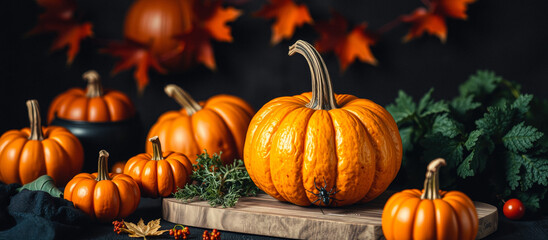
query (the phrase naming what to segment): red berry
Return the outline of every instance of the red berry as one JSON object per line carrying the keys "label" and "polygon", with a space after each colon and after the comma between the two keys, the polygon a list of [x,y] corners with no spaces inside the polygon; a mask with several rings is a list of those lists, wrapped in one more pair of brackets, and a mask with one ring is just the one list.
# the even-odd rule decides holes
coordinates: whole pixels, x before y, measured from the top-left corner
{"label": "red berry", "polygon": [[503,207],[503,212],[504,214],[508,219],[517,220],[522,218],[525,212],[525,209],[522,202],[518,199],[511,199],[507,201],[506,201]]}

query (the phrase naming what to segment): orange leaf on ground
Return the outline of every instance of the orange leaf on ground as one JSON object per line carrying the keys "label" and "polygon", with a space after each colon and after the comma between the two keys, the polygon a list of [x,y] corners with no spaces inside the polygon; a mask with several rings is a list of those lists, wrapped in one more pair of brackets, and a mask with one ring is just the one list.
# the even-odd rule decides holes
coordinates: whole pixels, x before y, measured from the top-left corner
{"label": "orange leaf on ground", "polygon": [[467,17],[466,12],[468,4],[475,2],[475,0],[430,0],[428,5],[428,9],[423,8],[419,8],[409,15],[405,15],[401,17],[402,22],[411,23],[411,28],[408,34],[404,37],[404,41],[408,41],[414,38],[420,37],[425,32],[431,35],[437,36],[442,42],[446,42],[447,33],[446,18],[466,19]]}
{"label": "orange leaf on ground", "polygon": [[342,72],[353,62],[357,59],[375,66],[377,62],[370,49],[370,46],[375,44],[377,38],[371,33],[366,30],[366,24],[361,24],[356,26],[350,31],[348,31],[348,22],[342,15],[335,13],[333,17],[329,22],[319,22],[316,27],[320,35],[320,39],[315,44],[316,49],[321,53],[333,50],[339,59]]}
{"label": "orange leaf on ground", "polygon": [[194,4],[194,24],[190,32],[175,37],[181,41],[180,49],[183,50],[177,53],[183,55],[186,63],[198,62],[203,64],[210,69],[216,69],[216,64],[213,49],[211,45],[211,39],[214,39],[218,41],[229,42],[233,40],[230,27],[226,24],[235,20],[241,15],[242,12],[232,7],[222,7],[222,1],[216,0],[218,1],[196,1]]}
{"label": "orange leaf on ground", "polygon": [[164,73],[168,72],[164,68],[160,66],[159,60],[153,55],[148,46],[129,40],[124,41],[126,42],[112,42],[108,44],[107,48],[101,50],[101,52],[111,54],[109,55],[120,57],[121,59],[116,65],[112,71],[113,75],[121,71],[126,70],[132,67],[135,67],[134,76],[137,82],[139,91],[141,93],[149,82],[148,70],[150,66],[160,73]]}
{"label": "orange leaf on ground", "polygon": [[82,40],[93,35],[92,28],[92,24],[88,22],[80,23],[74,20],[74,14],[76,10],[76,2],[73,0],[37,0],[37,2],[40,6],[44,7],[46,11],[40,15],[37,25],[27,34],[30,35],[48,32],[57,32],[57,37],[52,44],[51,51],[58,50],[68,46],[67,57],[67,63],[70,64],[79,51],[81,39]]}
{"label": "orange leaf on ground", "polygon": [[293,35],[296,27],[300,27],[306,23],[311,24],[313,20],[305,4],[298,5],[292,0],[271,0],[271,3],[263,7],[262,9],[255,13],[258,16],[268,19],[276,18],[275,22],[272,26],[272,31],[271,44],[277,44],[282,40],[291,38]]}

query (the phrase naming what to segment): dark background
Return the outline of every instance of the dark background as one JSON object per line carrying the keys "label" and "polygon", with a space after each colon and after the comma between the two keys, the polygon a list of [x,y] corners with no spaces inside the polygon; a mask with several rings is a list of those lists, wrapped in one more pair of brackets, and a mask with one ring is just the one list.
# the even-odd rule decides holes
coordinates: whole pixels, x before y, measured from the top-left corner
{"label": "dark background", "polygon": [[[301,39],[313,42],[319,37],[310,25],[297,29],[293,38],[274,46],[270,46],[271,22],[251,15],[267,1],[240,1],[236,7],[243,10],[244,14],[231,24],[234,43],[213,42],[218,69],[213,72],[201,65],[183,72],[162,75],[150,70],[151,81],[142,95],[138,94],[132,71],[125,71],[113,76],[109,74],[118,59],[98,52],[105,40],[122,39],[123,24],[125,13],[133,1],[127,0],[78,0],[80,19],[93,22],[94,38],[83,40],[80,52],[71,66],[66,65],[66,51],[48,52],[55,34],[44,34],[25,37],[25,33],[34,27],[38,16],[44,10],[31,0],[3,1],[0,5],[0,13],[5,19],[0,31],[0,121],[0,132],[27,127],[28,121],[25,99],[37,98],[41,105],[42,116],[46,115],[48,106],[55,96],[72,87],[86,87],[80,75],[87,70],[96,69],[103,77],[103,83],[106,88],[114,88],[127,93],[134,102],[147,132],[159,115],[168,110],[179,109],[178,105],[164,94],[163,88],[166,84],[175,83],[187,90],[196,100],[204,100],[214,95],[224,93],[236,95],[246,100],[257,109],[273,98],[310,91],[311,86],[308,66],[302,56],[287,57],[288,46]],[[379,62],[378,67],[355,61],[343,74],[339,68],[339,62],[333,53],[323,55],[332,76],[335,91],[370,99],[384,106],[393,101],[401,88],[417,99],[431,87],[435,87],[434,98],[451,98],[457,94],[457,86],[478,69],[493,70],[507,79],[517,81],[523,85],[523,91],[545,98],[548,72],[548,13],[548,1],[523,1],[480,0],[469,6],[467,21],[448,19],[448,42],[442,43],[436,37],[424,36],[407,43],[401,41],[409,28],[405,25],[400,25],[387,33],[371,50]],[[368,22],[371,29],[376,29],[402,14],[408,14],[423,4],[418,0],[399,0],[365,1],[361,0],[327,1],[308,0],[303,2],[307,4],[315,21],[327,20],[331,9],[339,11],[353,23]]]}

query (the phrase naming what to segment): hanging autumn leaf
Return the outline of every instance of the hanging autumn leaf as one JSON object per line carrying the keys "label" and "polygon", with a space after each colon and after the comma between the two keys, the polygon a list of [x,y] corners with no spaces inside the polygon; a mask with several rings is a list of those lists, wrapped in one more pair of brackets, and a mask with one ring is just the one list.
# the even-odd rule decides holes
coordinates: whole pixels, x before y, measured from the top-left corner
{"label": "hanging autumn leaf", "polygon": [[75,0],[37,0],[37,2],[40,6],[44,7],[46,11],[39,16],[37,25],[26,34],[31,35],[48,32],[56,32],[57,36],[52,45],[50,50],[53,51],[68,47],[67,56],[67,64],[71,64],[79,50],[81,41],[86,38],[92,36],[92,24],[89,22],[80,23],[73,18],[76,10],[76,4]]}
{"label": "hanging autumn leaf", "polygon": [[320,22],[315,26],[320,35],[320,39],[315,42],[315,47],[320,53],[332,51],[338,56],[342,72],[346,69],[349,65],[357,59],[372,65],[377,65],[377,61],[370,50],[370,46],[375,44],[376,38],[373,34],[367,31],[367,27],[365,23],[355,26],[352,30],[348,31],[349,27],[348,21],[341,15],[337,13],[333,13],[333,17],[327,22]]}
{"label": "hanging autumn leaf", "polygon": [[241,15],[242,12],[232,7],[222,7],[222,1],[198,1],[194,2],[194,10],[193,27],[189,32],[179,36],[175,36],[180,42],[180,52],[187,63],[198,62],[203,64],[210,69],[216,69],[216,65],[213,48],[212,49],[211,42],[212,39],[223,42],[232,42],[231,28],[226,23],[234,21]]}
{"label": "hanging autumn leaf", "polygon": [[275,22],[272,26],[272,31],[271,44],[275,45],[284,39],[288,39],[292,37],[296,27],[300,27],[306,23],[311,24],[313,20],[305,4],[298,5],[292,0],[271,0],[269,4],[265,6],[254,15],[268,19],[276,18]]}
{"label": "hanging autumn leaf", "polygon": [[414,38],[419,37],[425,33],[437,36],[442,42],[446,42],[447,33],[446,18],[465,19],[467,18],[466,12],[468,4],[475,2],[475,0],[433,0],[429,1],[425,1],[428,9],[421,7],[417,9],[412,13],[408,15],[403,15],[400,21],[412,24],[410,30],[404,38],[404,41],[408,41]]}
{"label": "hanging autumn leaf", "polygon": [[113,56],[120,57],[121,59],[115,66],[112,72],[112,75],[135,66],[134,77],[137,81],[138,89],[141,94],[145,87],[149,83],[148,70],[150,66],[157,71],[165,74],[167,71],[161,66],[158,58],[151,52],[150,47],[131,40],[126,40],[123,42],[110,42],[107,47],[100,51],[104,53],[107,53]]}
{"label": "hanging autumn leaf", "polygon": [[161,227],[160,223],[160,219],[152,220],[147,223],[147,225],[145,225],[143,219],[141,218],[137,224],[136,224],[129,222],[124,222],[125,226],[125,228],[120,228],[121,231],[130,234],[127,236],[131,237],[140,238],[142,237],[146,240],[146,237],[162,235],[165,231],[166,232],[170,230],[159,230]]}

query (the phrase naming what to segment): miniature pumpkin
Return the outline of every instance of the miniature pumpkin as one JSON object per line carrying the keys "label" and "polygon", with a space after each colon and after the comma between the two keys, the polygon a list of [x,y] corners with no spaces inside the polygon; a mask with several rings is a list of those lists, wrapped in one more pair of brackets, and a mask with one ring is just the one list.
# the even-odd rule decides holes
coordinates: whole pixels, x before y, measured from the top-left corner
{"label": "miniature pumpkin", "polygon": [[183,188],[190,179],[192,171],[192,165],[188,158],[183,154],[169,151],[162,153],[161,148],[161,144],[158,137],[155,136],[149,139],[153,149],[152,154],[145,153],[137,155],[128,160],[124,168],[124,173],[134,178],[141,189],[142,195],[155,198],[159,196],[166,197],[177,191],[178,188]]}
{"label": "miniature pumpkin", "polygon": [[[125,38],[142,44],[149,45],[153,55],[161,58],[176,52],[179,46],[179,41],[175,38],[189,32],[192,28],[192,22],[193,0],[140,0],[134,2],[128,11],[126,15],[124,26],[124,34]],[[177,58],[171,57],[170,61],[161,63],[174,70],[182,63],[183,59],[182,54]]]}
{"label": "miniature pumpkin", "polygon": [[119,161],[115,163],[114,163],[111,168],[111,172],[114,173],[118,173],[116,174],[123,173],[123,168],[124,170],[125,164],[126,162]]}
{"label": "miniature pumpkin", "polygon": [[56,126],[42,127],[40,114],[37,100],[29,100],[26,102],[28,110],[30,123],[30,128],[24,128],[20,130],[9,130],[0,137],[0,181],[8,184],[15,183],[26,184],[31,182],[42,175],[46,174],[53,178],[57,186],[61,186],[65,184],[75,175],[81,170],[84,158],[83,147],[77,138],[65,128]]}
{"label": "miniature pumpkin", "polygon": [[402,146],[397,126],[391,115],[382,107],[367,99],[361,99],[351,95],[333,93],[330,79],[325,65],[320,55],[309,43],[300,40],[290,47],[289,55],[301,53],[309,63],[312,79],[312,92],[290,97],[280,97],[272,100],[263,106],[252,119],[246,137],[244,151],[244,162],[251,178],[259,188],[278,200],[291,202],[298,205],[305,206],[312,204],[338,206],[370,201],[385,191],[400,169],[402,154]]}
{"label": "miniature pumpkin", "polygon": [[103,90],[98,73],[92,70],[83,74],[83,78],[88,82],[86,90],[78,88],[72,88],[56,97],[50,106],[48,114],[48,122],[51,122],[56,117],[68,120],[92,122],[112,122],[125,120],[135,116],[135,110],[132,102],[124,93],[114,90]]}
{"label": "miniature pumpkin", "polygon": [[140,201],[140,192],[138,184],[130,176],[123,174],[108,173],[108,159],[109,155],[107,151],[102,150],[99,152],[98,167],[98,172],[92,174],[86,173],[81,173],[75,176],[66,186],[64,192],[64,198],[69,201],[72,201],[75,207],[80,209],[94,219],[104,222],[108,222],[117,219],[125,218],[136,210]]}
{"label": "miniature pumpkin", "polygon": [[384,235],[388,240],[397,239],[475,239],[478,231],[478,218],[474,203],[464,193],[457,191],[451,191],[447,192],[439,190],[439,176],[438,172],[440,167],[446,164],[444,159],[435,159],[428,166],[423,192],[417,189],[410,189],[399,192],[391,196],[385,205],[382,216],[382,227]]}
{"label": "miniature pumpkin", "polygon": [[[229,95],[217,95],[209,99],[205,102],[198,103],[192,99],[190,95],[182,89],[174,84],[170,84],[164,88],[167,95],[175,99],[183,108],[178,111],[169,111],[160,116],[156,123],[153,125],[148,134],[148,138],[157,135],[164,146],[164,150],[178,152],[185,154],[195,165],[197,156],[205,150],[214,153],[218,153],[222,152],[221,158],[224,164],[232,163],[234,159],[242,157],[246,131],[254,112],[251,106],[240,98]],[[146,152],[152,153],[152,146],[146,145]]]}

